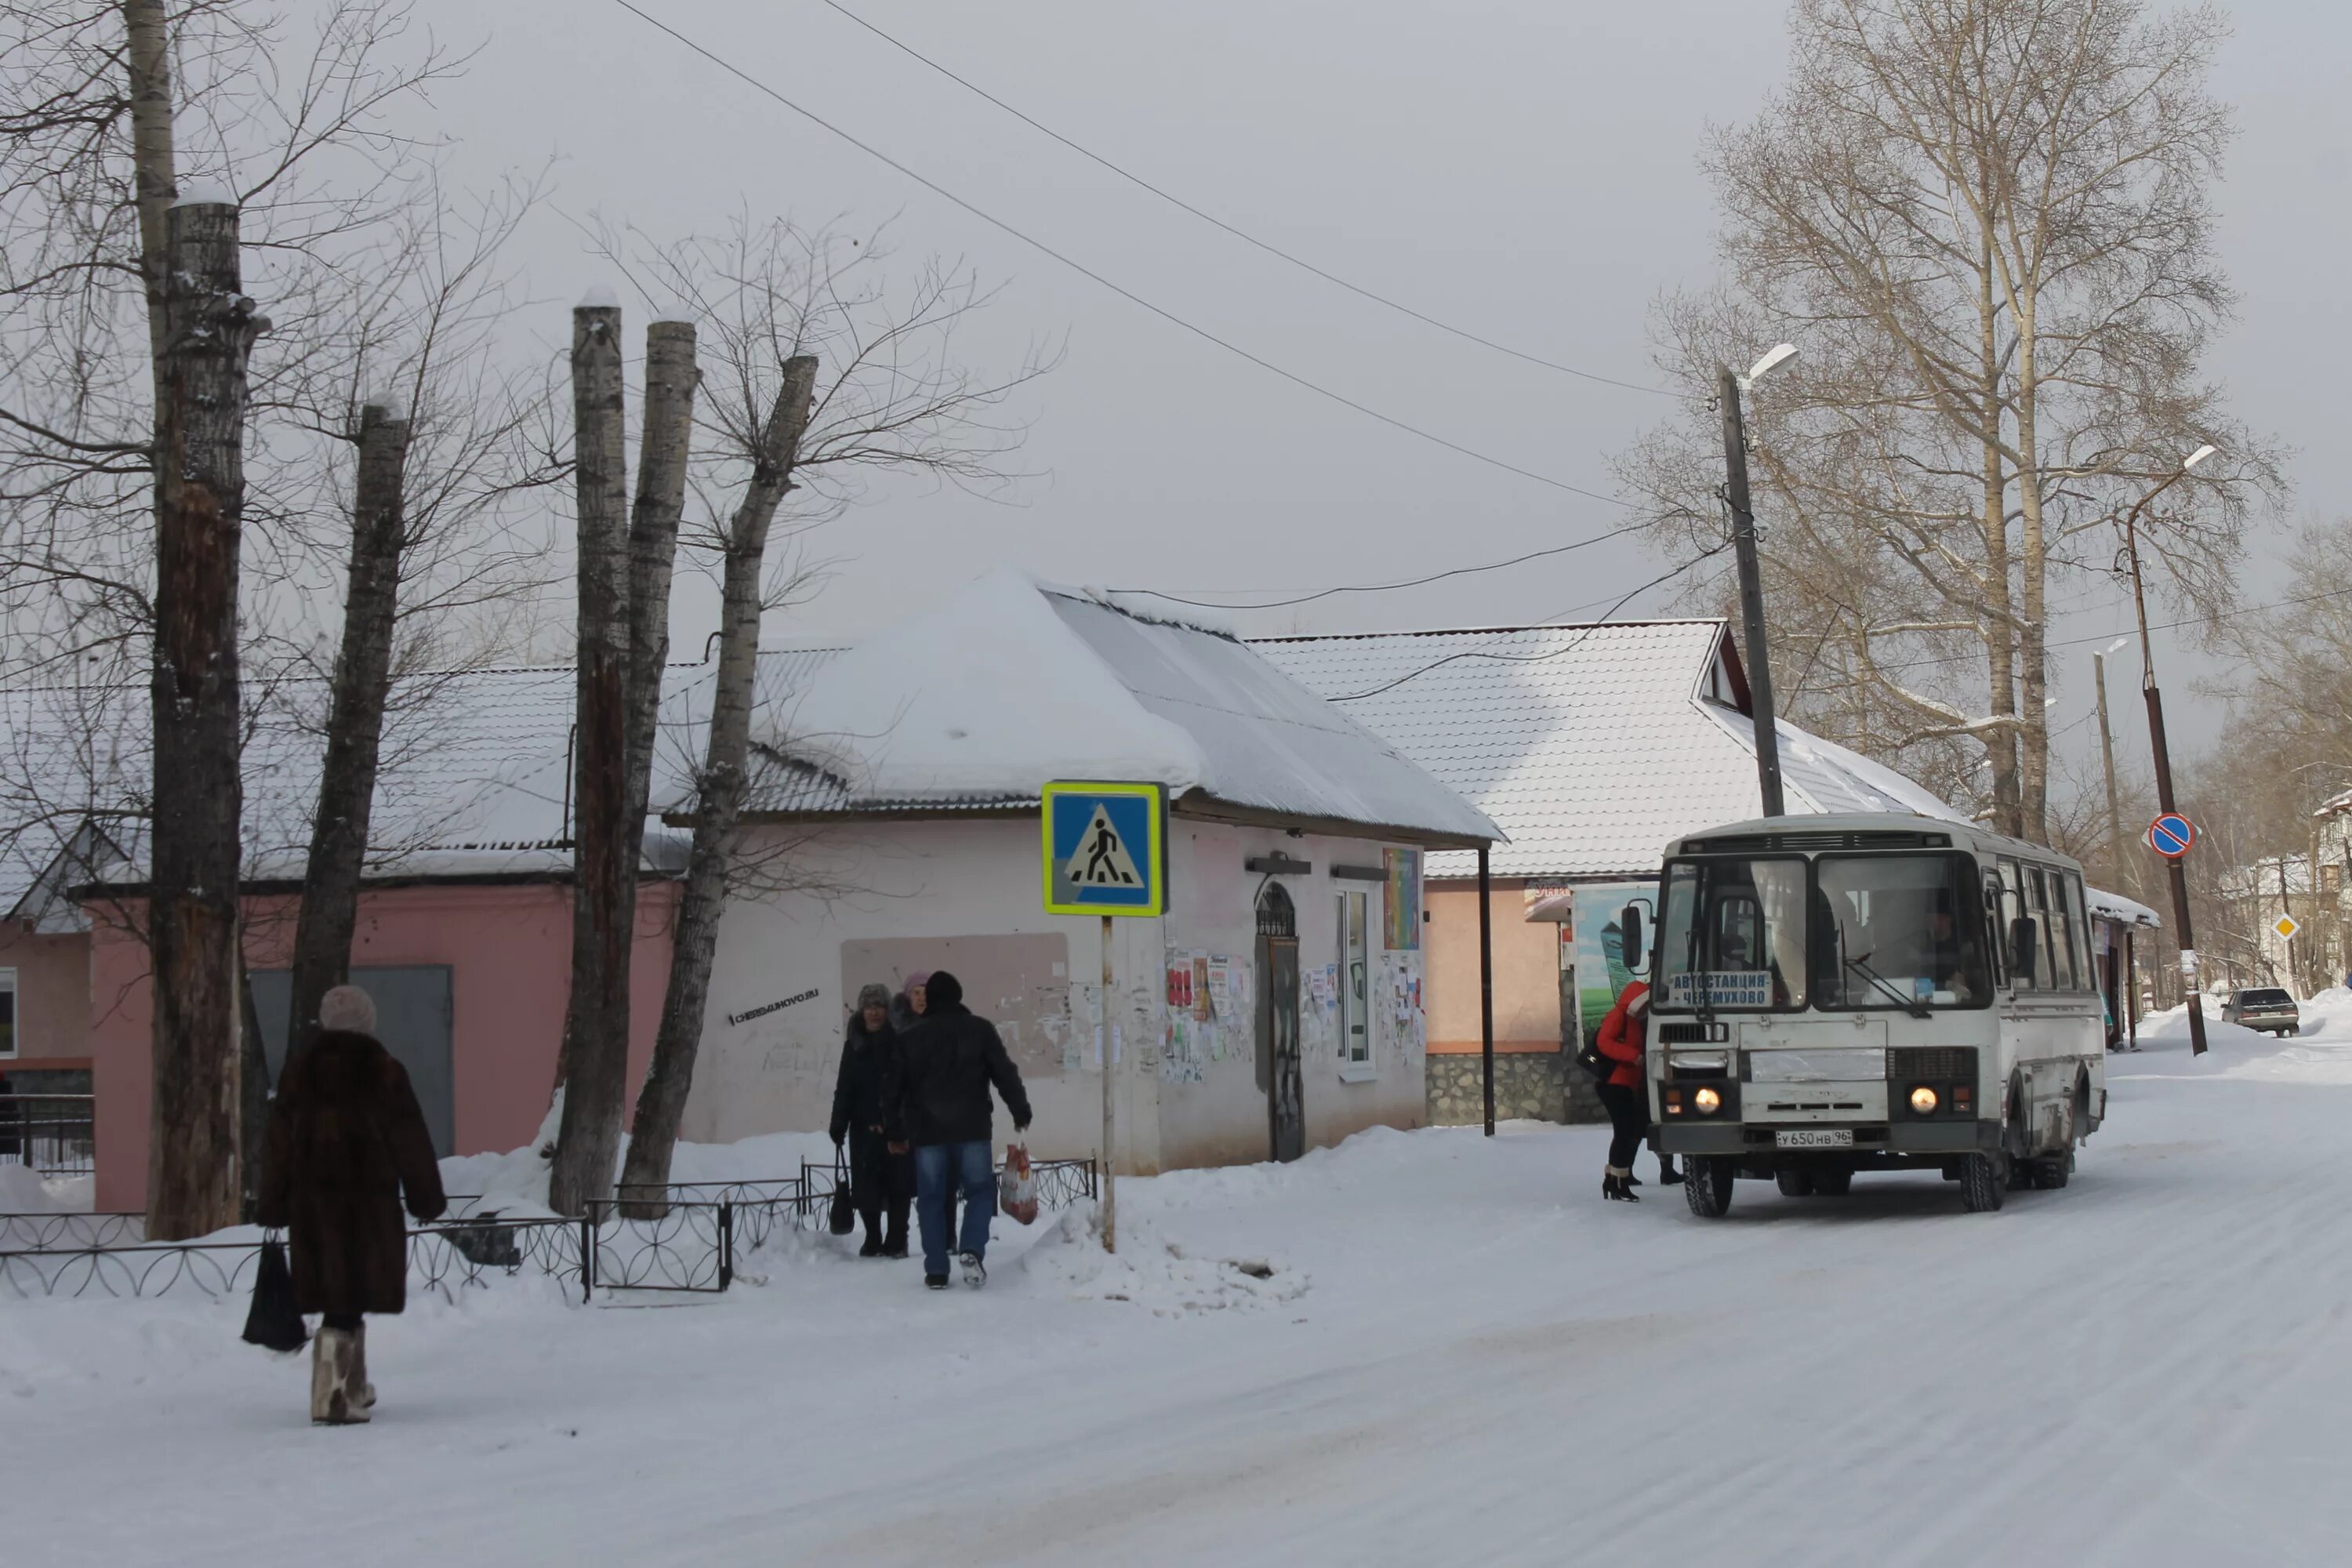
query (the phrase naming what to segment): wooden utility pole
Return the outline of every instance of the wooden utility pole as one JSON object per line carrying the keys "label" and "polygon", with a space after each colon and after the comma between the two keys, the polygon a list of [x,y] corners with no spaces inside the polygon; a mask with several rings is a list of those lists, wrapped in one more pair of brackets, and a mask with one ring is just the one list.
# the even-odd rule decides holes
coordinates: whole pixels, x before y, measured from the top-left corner
{"label": "wooden utility pole", "polygon": [[1751,503],[1738,377],[1727,368],[1718,372],[1718,395],[1727,470],[1725,496],[1731,516],[1744,627],[1748,682],[1763,817],[1777,817],[1785,814],[1783,782],[1777,744],[1777,729],[1760,579],[1760,567]]}
{"label": "wooden utility pole", "polygon": [[577,741],[574,748],[573,931],[570,995],[558,1076],[563,1097],[548,1202],[561,1215],[582,1215],[588,1201],[609,1196],[620,1137],[619,1110],[625,1089],[633,876],[626,854],[634,838],[627,819],[627,692],[630,682],[629,539],[620,308],[593,299],[575,309],[571,367],[574,402],[577,524]]}
{"label": "wooden utility pole", "polygon": [[667,1210],[653,1189],[666,1182],[698,1058],[719,921],[727,902],[727,874],[748,782],[749,735],[755,698],[758,640],[762,611],[765,550],[774,516],[788,491],[811,413],[818,363],[814,356],[797,356],[783,363],[781,389],[762,429],[744,497],[728,524],[722,574],[720,622],[709,727],[698,784],[692,843],[674,928],[671,966],[652,1059],[635,1107],[622,1189],[634,1213],[655,1218]]}
{"label": "wooden utility pole", "polygon": [[241,1095],[239,1045],[240,726],[237,607],[247,361],[253,342],[268,324],[242,291],[238,212],[232,201],[180,201],[165,214],[165,313],[154,468],[157,523],[153,689],[153,790],[148,911],[153,981],[152,1077],[146,1234],[154,1240],[184,1239],[236,1223],[239,1211],[238,1126]]}

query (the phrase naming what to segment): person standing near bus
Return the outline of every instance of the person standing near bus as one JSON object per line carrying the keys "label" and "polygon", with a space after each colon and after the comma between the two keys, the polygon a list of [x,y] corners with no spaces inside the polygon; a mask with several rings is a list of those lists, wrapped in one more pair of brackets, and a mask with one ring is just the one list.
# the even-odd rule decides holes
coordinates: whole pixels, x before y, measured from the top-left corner
{"label": "person standing near bus", "polygon": [[[1611,1118],[1612,1133],[1602,1192],[1606,1199],[1638,1202],[1633,1163],[1649,1129],[1648,1101],[1643,1077],[1643,1029],[1647,1015],[1650,987],[1637,979],[1624,988],[1600,1026],[1596,1038],[1597,1049],[1614,1065],[1598,1089]],[[1662,1184],[1678,1184],[1684,1178],[1665,1154],[1660,1153],[1660,1178]]]}

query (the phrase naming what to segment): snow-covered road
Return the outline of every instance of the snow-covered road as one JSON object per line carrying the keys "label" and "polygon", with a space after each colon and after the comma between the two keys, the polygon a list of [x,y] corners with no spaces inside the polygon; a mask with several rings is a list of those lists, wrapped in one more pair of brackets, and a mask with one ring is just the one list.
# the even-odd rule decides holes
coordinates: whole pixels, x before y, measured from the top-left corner
{"label": "snow-covered road", "polygon": [[1002,1237],[986,1292],[925,1293],[917,1265],[863,1262],[814,1240],[751,1264],[768,1282],[691,1307],[576,1309],[547,1284],[515,1280],[371,1328],[383,1408],[372,1427],[315,1430],[304,1422],[302,1367],[236,1343],[238,1305],[0,1301],[0,1535],[26,1563],[2340,1563],[2352,1559],[2344,1412],[2352,1406],[2352,997],[2305,1009],[2317,1032],[2277,1044],[2218,1026],[2213,1056],[2192,1063],[2174,1023],[2111,1069],[2112,1115],[2064,1192],[2016,1194],[2000,1215],[1970,1216],[1935,1178],[1863,1177],[1848,1199],[1791,1199],[1743,1182],[1730,1219],[1708,1226],[1654,1186],[1639,1207],[1599,1201],[1603,1129],[1374,1133],[1301,1162],[1122,1184],[1122,1252],[1109,1264],[1075,1226]]}

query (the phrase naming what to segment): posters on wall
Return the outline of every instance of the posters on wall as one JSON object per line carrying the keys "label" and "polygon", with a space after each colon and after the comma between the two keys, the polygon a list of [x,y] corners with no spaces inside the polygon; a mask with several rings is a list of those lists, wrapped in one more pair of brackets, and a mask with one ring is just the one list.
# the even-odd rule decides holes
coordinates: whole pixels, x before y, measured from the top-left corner
{"label": "posters on wall", "polygon": [[1619,994],[1635,977],[1622,947],[1621,926],[1622,911],[1629,904],[1639,902],[1647,920],[1656,900],[1655,883],[1616,883],[1579,886],[1574,900],[1575,975],[1579,1017],[1585,1038],[1596,1031]]}
{"label": "posters on wall", "polygon": [[1420,950],[1423,918],[1422,854],[1419,850],[1392,848],[1382,851],[1385,878],[1383,906],[1384,921],[1383,947],[1393,952],[1416,952]]}
{"label": "posters on wall", "polygon": [[1423,1006],[1422,955],[1417,952],[1383,952],[1379,958],[1371,1003],[1377,1058],[1392,1062],[1420,1057],[1426,1049],[1425,1021]]}
{"label": "posters on wall", "polygon": [[1248,1058],[1255,1049],[1255,1013],[1250,965],[1245,959],[1189,949],[1170,949],[1166,954],[1164,1049],[1161,1058],[1161,1077],[1165,1082],[1202,1082],[1211,1062]]}

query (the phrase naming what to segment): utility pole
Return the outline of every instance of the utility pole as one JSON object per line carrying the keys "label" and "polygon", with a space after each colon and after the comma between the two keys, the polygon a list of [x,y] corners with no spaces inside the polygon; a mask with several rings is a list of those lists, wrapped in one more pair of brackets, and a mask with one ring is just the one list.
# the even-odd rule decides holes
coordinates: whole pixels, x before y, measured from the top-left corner
{"label": "utility pole", "polygon": [[[2189,457],[2179,468],[2136,502],[2126,519],[2126,542],[2143,660],[2143,693],[2147,707],[2159,807],[2166,815],[2177,811],[2160,694],[2154,674],[2136,530],[2137,518],[2147,506],[2216,448],[2208,445]],[[2168,875],[2179,952],[2179,964],[2194,1055],[2202,1056],[2208,1048],[2185,869],[2181,857],[2168,858]]]}
{"label": "utility pole", "polygon": [[1759,559],[1750,500],[1741,402],[1741,379],[1727,367],[1718,372],[1718,392],[1727,468],[1726,500],[1731,512],[1745,634],[1745,650],[1763,816],[1779,817],[1785,812],[1772,688],[1769,664]]}
{"label": "utility pole", "polygon": [[2104,770],[2107,822],[2107,872],[2113,890],[2137,897],[2137,888],[2125,887],[2124,842],[2121,837],[2118,795],[2104,665],[2105,652],[2094,654],[2097,717]]}

